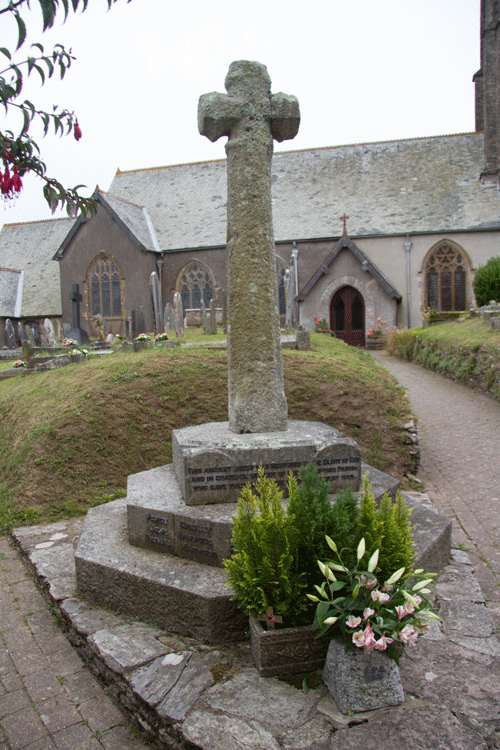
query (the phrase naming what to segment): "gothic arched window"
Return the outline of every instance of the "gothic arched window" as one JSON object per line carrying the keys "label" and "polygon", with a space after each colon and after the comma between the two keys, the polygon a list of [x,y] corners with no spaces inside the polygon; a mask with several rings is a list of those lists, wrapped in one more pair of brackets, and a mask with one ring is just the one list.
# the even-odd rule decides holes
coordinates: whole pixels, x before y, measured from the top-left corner
{"label": "gothic arched window", "polygon": [[89,307],[91,316],[100,315],[105,318],[118,318],[122,317],[122,304],[121,273],[116,263],[108,256],[104,255],[100,255],[94,262],[89,271],[88,276]]}
{"label": "gothic arched window", "polygon": [[210,270],[201,263],[196,261],[192,261],[182,270],[177,283],[177,290],[181,295],[184,316],[187,309],[201,309],[201,305],[202,299],[207,309],[210,305],[210,301],[214,295],[215,283],[213,275]]}
{"label": "gothic arched window", "polygon": [[450,242],[445,241],[431,251],[427,258],[424,266],[426,306],[437,312],[460,311],[466,310],[466,287],[468,263],[464,253],[456,246]]}

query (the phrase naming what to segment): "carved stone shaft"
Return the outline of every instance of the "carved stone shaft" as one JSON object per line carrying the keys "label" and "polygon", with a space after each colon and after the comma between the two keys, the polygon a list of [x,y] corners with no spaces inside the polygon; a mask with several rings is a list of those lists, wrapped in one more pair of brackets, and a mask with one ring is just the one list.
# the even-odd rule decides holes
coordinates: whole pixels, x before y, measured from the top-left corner
{"label": "carved stone shaft", "polygon": [[211,93],[200,97],[198,113],[199,131],[213,141],[224,135],[230,137],[226,145],[228,176],[227,277],[229,322],[228,337],[229,365],[228,383],[229,395],[229,427],[235,433],[283,431],[287,429],[287,405],[284,391],[279,322],[278,295],[271,199],[271,164],[274,138],[279,141],[295,137],[300,122],[299,107],[296,98],[280,93],[271,96],[271,83],[266,67],[257,62],[239,61],[231,64],[225,83],[228,94]]}

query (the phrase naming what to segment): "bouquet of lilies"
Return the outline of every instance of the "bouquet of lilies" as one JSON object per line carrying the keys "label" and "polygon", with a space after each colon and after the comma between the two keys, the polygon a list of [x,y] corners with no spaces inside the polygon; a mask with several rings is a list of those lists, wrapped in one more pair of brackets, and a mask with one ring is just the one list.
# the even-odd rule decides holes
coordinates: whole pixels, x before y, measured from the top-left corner
{"label": "bouquet of lilies", "polygon": [[145,333],[140,333],[136,338],[135,336],[134,341],[139,342],[141,342],[146,341],[144,342],[150,341],[150,336]]}
{"label": "bouquet of lilies", "polygon": [[317,604],[314,625],[319,631],[318,637],[322,636],[332,627],[334,635],[344,639],[346,651],[356,647],[368,652],[373,650],[386,651],[397,663],[400,650],[415,645],[419,637],[429,629],[429,621],[441,619],[433,611],[428,597],[432,593],[428,587],[437,574],[425,574],[422,569],[406,572],[404,567],[397,570],[384,582],[378,580],[375,574],[378,562],[379,549],[372,554],[365,568],[363,561],[366,552],[365,540],[361,539],[357,549],[357,561],[354,571],[344,566],[334,541],[327,536],[326,540],[339,562],[317,562],[325,579],[321,586],[315,585],[317,595],[307,594],[308,598]]}
{"label": "bouquet of lilies", "polygon": [[78,342],[75,340],[71,338],[64,338],[62,342],[62,346],[70,347],[74,348],[79,346]]}
{"label": "bouquet of lilies", "polygon": [[166,332],[162,332],[155,335],[155,341],[165,341],[169,339],[169,337],[167,333]]}

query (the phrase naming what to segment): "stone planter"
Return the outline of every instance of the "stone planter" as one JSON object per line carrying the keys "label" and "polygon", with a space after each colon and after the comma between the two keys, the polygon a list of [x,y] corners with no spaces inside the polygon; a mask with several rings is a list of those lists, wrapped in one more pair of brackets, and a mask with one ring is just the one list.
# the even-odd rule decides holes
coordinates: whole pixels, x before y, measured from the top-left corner
{"label": "stone planter", "polygon": [[366,348],[373,350],[379,350],[385,348],[386,341],[385,336],[375,338],[366,338]]}
{"label": "stone planter", "polygon": [[251,650],[254,661],[261,677],[267,677],[290,674],[300,672],[308,672],[320,669],[324,666],[327,652],[330,641],[327,637],[316,639],[317,631],[310,626],[269,630],[265,631],[260,622],[250,616],[250,630]]}
{"label": "stone planter", "polygon": [[404,702],[404,694],[398,667],[394,660],[389,657],[386,652],[374,651],[367,653],[356,647],[346,653],[342,641],[334,639],[330,642],[322,677],[342,713],[360,712],[398,705]]}

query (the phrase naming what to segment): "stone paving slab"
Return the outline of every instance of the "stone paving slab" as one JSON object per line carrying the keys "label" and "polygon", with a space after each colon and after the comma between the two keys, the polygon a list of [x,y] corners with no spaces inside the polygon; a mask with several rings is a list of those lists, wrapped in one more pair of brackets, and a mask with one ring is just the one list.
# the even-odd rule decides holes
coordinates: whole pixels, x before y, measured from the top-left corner
{"label": "stone paving slab", "polygon": [[[498,703],[500,680],[500,645],[496,637],[493,618],[484,603],[467,553],[454,549],[452,559],[439,576],[435,593],[443,618],[399,664],[406,700],[401,706],[349,716],[342,714],[318,676],[318,686],[304,691],[276,678],[261,678],[252,664],[248,642],[212,646],[113,614],[73,597],[53,602],[67,636],[87,660],[89,668],[107,687],[107,692],[135,724],[147,732],[155,747],[182,750],[322,750],[372,748],[379,750],[446,748],[462,750],[493,750],[500,747],[500,713]],[[11,630],[2,631],[3,649],[0,655],[0,748],[30,750],[57,748],[136,750],[145,746],[128,734],[125,720],[66,643],[74,658],[58,659],[57,651],[44,656],[40,648],[44,609],[30,615],[31,628],[23,623],[44,667],[21,675],[16,669],[16,646]],[[48,535],[44,527],[16,530],[15,535],[26,556],[37,549],[35,573],[49,591],[51,574],[57,578],[61,572],[51,566],[54,559],[65,560],[67,556],[50,554],[51,547],[39,548],[40,542],[65,531],[59,526]],[[66,534],[53,540],[53,545],[75,544],[78,528],[72,520]],[[20,565],[9,590],[19,583],[30,584],[25,567]],[[28,742],[24,730],[16,735],[14,717],[32,727]],[[0,550],[8,549],[9,561],[16,559],[16,553],[1,539]],[[40,549],[48,551],[50,565],[41,560]],[[4,582],[7,566],[1,560],[0,573]],[[140,638],[145,638],[145,648],[136,649]],[[16,620],[14,633],[21,628]],[[63,672],[63,664],[73,665]],[[48,675],[53,670],[56,682]],[[137,638],[125,637],[136,632]]]}

